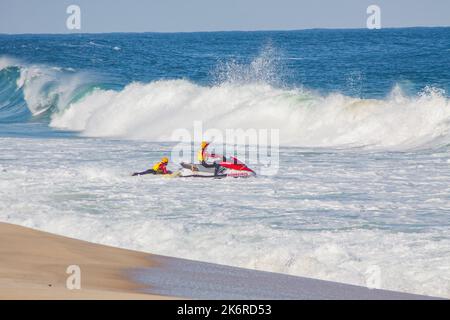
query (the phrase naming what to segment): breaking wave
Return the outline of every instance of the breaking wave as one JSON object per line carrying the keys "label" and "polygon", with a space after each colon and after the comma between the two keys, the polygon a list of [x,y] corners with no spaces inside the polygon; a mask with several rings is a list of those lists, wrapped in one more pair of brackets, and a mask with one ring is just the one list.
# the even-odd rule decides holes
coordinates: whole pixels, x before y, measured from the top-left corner
{"label": "breaking wave", "polygon": [[[204,130],[214,128],[222,130],[231,129],[259,129],[280,128],[280,144],[307,147],[356,147],[404,149],[422,147],[438,147],[450,143],[450,106],[445,91],[430,87],[414,96],[406,96],[398,86],[384,99],[362,99],[335,93],[324,95],[302,88],[284,88],[271,83],[275,73],[269,57],[261,56],[246,66],[235,63],[225,64],[216,84],[209,86],[202,86],[187,80],[163,80],[146,83],[131,83],[119,90],[106,90],[96,83],[90,75],[73,70],[38,66],[26,66],[4,59],[0,60],[0,119],[22,120],[26,112],[35,117],[47,113],[49,125],[54,128],[78,131],[84,136],[169,141],[174,130],[181,128],[191,129],[195,121],[202,121]],[[27,111],[20,103],[22,98]]]}
{"label": "breaking wave", "polygon": [[19,122],[29,120],[30,116],[35,117],[39,117],[63,110],[76,100],[90,93],[95,87],[95,78],[87,73],[81,72],[77,72],[73,69],[69,68],[50,67],[43,65],[28,65],[20,62],[12,58],[4,57],[0,57],[0,121],[5,122]]}

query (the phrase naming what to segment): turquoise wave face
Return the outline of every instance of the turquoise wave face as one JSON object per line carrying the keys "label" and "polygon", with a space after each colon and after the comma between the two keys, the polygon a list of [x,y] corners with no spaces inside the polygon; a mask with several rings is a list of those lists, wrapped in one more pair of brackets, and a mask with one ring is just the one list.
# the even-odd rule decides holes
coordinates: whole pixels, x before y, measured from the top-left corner
{"label": "turquoise wave face", "polygon": [[7,58],[0,58],[0,123],[4,123],[49,122],[52,114],[60,112],[67,108],[70,104],[74,103],[93,92],[97,88],[101,88],[106,89],[108,86],[96,81],[94,77],[85,72],[76,72],[71,69],[65,69],[52,66],[32,64],[28,64]]}
{"label": "turquoise wave face", "polygon": [[28,120],[31,114],[28,109],[21,90],[17,89],[16,82],[20,75],[20,71],[18,67],[9,67],[0,71],[0,123],[23,122]]}

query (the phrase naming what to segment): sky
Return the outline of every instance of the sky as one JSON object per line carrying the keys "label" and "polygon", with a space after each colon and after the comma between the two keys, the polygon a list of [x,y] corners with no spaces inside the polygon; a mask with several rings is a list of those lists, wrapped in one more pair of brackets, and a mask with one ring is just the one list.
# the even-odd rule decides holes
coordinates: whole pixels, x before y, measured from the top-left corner
{"label": "sky", "polygon": [[[69,33],[73,32],[92,33],[115,32],[183,32],[206,31],[255,30],[288,30],[318,28],[365,28],[368,15],[366,11],[368,6],[374,4],[381,8],[381,24],[382,28],[397,27],[428,26],[450,26],[450,0],[243,0],[89,0],[0,0],[0,33]],[[74,4],[81,8],[81,30],[69,30],[66,26],[66,21],[69,16],[66,12],[67,6]]]}

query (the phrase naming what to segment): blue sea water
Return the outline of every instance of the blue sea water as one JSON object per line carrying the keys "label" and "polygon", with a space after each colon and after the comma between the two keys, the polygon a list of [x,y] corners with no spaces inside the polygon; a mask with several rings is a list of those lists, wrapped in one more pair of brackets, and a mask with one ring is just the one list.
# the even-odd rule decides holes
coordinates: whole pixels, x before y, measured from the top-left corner
{"label": "blue sea water", "polygon": [[[450,28],[409,28],[373,30],[319,30],[246,32],[32,35],[0,35],[0,220],[16,223],[91,241],[173,256],[362,285],[366,284],[368,270],[381,270],[380,288],[439,296],[450,297],[450,170],[450,103]],[[169,155],[174,143],[169,137],[178,128],[192,129],[194,121],[203,121],[204,129],[280,129],[280,168],[275,176],[260,174],[256,179],[212,181],[147,177],[131,178],[130,172],[146,169],[163,155]]]}

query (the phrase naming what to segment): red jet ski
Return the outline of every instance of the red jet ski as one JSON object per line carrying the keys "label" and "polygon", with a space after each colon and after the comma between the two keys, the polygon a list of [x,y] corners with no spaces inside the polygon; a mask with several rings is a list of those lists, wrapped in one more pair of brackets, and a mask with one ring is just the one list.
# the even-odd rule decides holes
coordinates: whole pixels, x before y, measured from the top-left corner
{"label": "red jet ski", "polygon": [[246,165],[246,164],[234,157],[220,157],[222,161],[216,161],[221,166],[217,174],[218,175],[214,175],[215,171],[214,167],[211,168],[205,167],[201,164],[181,163],[182,170],[180,172],[179,177],[192,177],[215,178],[222,178],[226,177],[245,178],[252,177],[256,176],[256,173]]}

